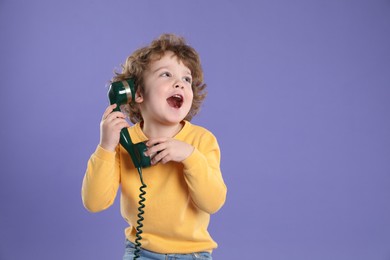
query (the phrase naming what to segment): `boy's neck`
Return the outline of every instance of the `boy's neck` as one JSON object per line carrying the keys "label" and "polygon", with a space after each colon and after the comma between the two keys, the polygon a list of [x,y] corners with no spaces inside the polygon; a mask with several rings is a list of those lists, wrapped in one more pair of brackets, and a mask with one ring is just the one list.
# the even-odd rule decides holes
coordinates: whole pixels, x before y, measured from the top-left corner
{"label": "boy's neck", "polygon": [[151,138],[163,137],[167,137],[171,138],[178,134],[183,127],[184,126],[184,122],[179,122],[178,124],[170,125],[158,124],[154,123],[152,124],[144,122],[141,125],[142,130],[146,137]]}

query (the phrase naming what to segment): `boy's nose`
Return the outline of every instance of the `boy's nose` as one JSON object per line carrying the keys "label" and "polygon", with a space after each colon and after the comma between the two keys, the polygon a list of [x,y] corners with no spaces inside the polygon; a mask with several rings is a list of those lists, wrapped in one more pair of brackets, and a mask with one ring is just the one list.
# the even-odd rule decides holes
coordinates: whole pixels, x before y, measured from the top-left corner
{"label": "boy's nose", "polygon": [[174,84],[174,88],[182,88],[183,90],[184,86],[179,82],[177,82]]}

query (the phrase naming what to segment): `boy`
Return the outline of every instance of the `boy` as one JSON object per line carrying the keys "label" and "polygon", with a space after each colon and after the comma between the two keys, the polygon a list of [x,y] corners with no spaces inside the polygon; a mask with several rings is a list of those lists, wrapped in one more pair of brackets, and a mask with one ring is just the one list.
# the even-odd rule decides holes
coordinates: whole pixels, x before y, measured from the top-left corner
{"label": "boy", "polygon": [[128,104],[128,116],[135,125],[130,127],[123,112],[113,111],[115,104],[108,106],[103,115],[100,127],[100,143],[89,159],[82,187],[82,197],[84,205],[91,213],[104,210],[111,206],[121,184],[121,214],[130,226],[125,230],[126,240],[126,251],[123,259],[133,259],[136,234],[140,180],[139,175],[126,150],[119,145],[119,133],[122,128],[127,127],[134,143],[145,142],[148,148],[145,154],[151,158],[151,167],[143,168],[143,179],[147,186],[146,190],[142,239],[141,259],[190,259],[211,259],[211,251],[217,247],[207,230],[211,214],[219,210],[225,202],[227,190],[220,171],[220,150],[214,135],[204,128],[194,125],[189,122],[193,116],[197,114],[206,95],[204,91],[203,75],[198,54],[192,47],[188,46],[183,38],[170,34],[164,34],[147,46],[137,50],[126,60],[121,73],[116,73],[113,82],[131,78],[135,79],[135,83],[138,87],[134,102]]}

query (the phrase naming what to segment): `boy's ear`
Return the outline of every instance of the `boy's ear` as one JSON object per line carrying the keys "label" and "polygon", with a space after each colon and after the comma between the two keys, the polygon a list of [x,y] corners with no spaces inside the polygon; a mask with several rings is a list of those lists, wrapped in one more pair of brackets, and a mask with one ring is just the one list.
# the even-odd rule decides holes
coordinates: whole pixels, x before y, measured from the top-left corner
{"label": "boy's ear", "polygon": [[138,103],[142,103],[143,101],[143,96],[142,94],[138,89],[135,94],[135,102]]}

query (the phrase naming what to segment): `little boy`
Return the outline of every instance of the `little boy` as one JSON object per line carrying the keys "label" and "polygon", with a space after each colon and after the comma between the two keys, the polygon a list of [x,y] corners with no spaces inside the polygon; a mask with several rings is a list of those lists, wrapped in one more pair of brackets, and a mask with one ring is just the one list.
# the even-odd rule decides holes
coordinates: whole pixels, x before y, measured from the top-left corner
{"label": "little boy", "polygon": [[216,139],[213,134],[204,128],[194,125],[189,122],[198,111],[206,95],[203,74],[197,52],[185,42],[183,38],[170,34],[164,34],[147,46],[135,51],[122,66],[122,72],[116,74],[112,81],[120,81],[131,78],[135,79],[137,90],[134,102],[128,104],[128,116],[135,125],[131,127],[126,120],[126,114],[114,110],[116,104],[108,106],[103,115],[100,127],[100,142],[89,160],[82,187],[82,199],[85,207],[92,212],[98,212],[106,209],[113,204],[120,184],[121,186],[121,214],[130,226],[125,230],[126,244],[124,259],[134,259],[140,180],[137,170],[134,166],[128,153],[119,143],[119,134],[121,129],[126,127],[134,143],[145,142],[148,148],[144,155],[150,156],[152,167],[143,168],[143,179],[147,186],[142,233],[142,246],[139,259],[211,259],[211,252],[218,246],[207,231],[211,214],[219,210],[225,202],[227,190],[220,171],[220,150]]}

